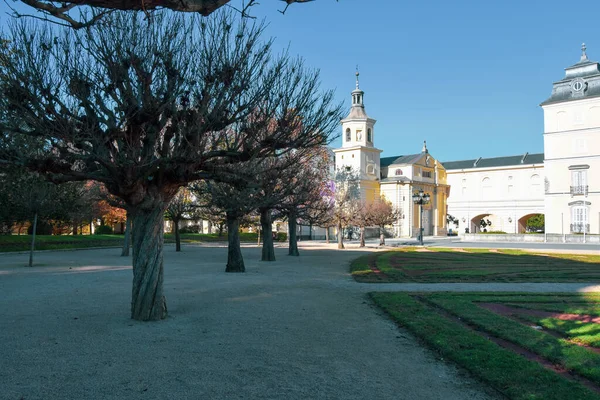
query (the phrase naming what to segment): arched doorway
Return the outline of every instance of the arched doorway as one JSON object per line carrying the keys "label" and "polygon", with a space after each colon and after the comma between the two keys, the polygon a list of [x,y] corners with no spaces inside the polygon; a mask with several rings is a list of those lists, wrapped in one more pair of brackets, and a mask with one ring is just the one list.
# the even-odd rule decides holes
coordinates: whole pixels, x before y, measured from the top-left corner
{"label": "arched doorway", "polygon": [[532,232],[535,233],[544,233],[544,214],[532,213],[533,214],[528,214],[521,217],[518,221],[518,233]]}

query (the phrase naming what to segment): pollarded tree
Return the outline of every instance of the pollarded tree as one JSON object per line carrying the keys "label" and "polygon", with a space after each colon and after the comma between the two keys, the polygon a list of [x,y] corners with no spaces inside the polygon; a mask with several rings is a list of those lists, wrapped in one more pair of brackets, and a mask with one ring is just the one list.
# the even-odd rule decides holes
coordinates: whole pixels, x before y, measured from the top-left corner
{"label": "pollarded tree", "polygon": [[394,209],[392,203],[386,200],[384,196],[382,198],[376,201],[369,205],[370,211],[370,220],[371,224],[379,228],[380,240],[379,245],[385,245],[385,241],[384,232],[385,226],[391,225],[397,221],[398,215],[398,211]]}
{"label": "pollarded tree", "polygon": [[[337,114],[332,108],[333,93],[320,91],[318,73],[307,71],[301,63],[284,55],[275,59],[271,53],[271,42],[261,42],[262,25],[252,24],[247,18],[237,22],[228,14],[201,21],[190,15],[177,15],[155,12],[150,23],[140,14],[114,12],[105,17],[104,22],[79,31],[14,24],[10,30],[11,51],[1,51],[0,130],[11,135],[40,137],[45,147],[33,156],[26,158],[12,147],[0,149],[0,163],[16,163],[43,174],[53,182],[94,180],[104,183],[109,192],[123,200],[132,218],[133,232],[133,281],[131,317],[140,320],[158,320],[168,315],[163,289],[163,247],[164,213],[168,204],[180,187],[199,179],[234,179],[220,172],[229,164],[266,157],[295,148],[311,147],[326,142],[338,123]],[[266,129],[274,124],[277,129]]]}
{"label": "pollarded tree", "polygon": [[[209,204],[213,207],[217,207],[221,212],[225,213],[226,217],[228,237],[228,255],[226,267],[226,272],[245,272],[245,266],[241,250],[239,232],[241,220],[255,209],[256,202],[254,198],[258,195],[258,188],[251,185],[245,184],[246,180],[242,179],[234,184],[221,182],[207,181],[196,182],[190,185],[190,190],[196,198],[206,202],[205,204],[197,203],[198,208],[202,208]],[[244,170],[245,165],[241,165],[239,169]]]}
{"label": "pollarded tree", "polygon": [[326,148],[322,146],[300,154],[296,154],[291,168],[287,170],[283,195],[281,199],[276,205],[278,211],[288,219],[288,231],[289,255],[300,256],[297,244],[297,221],[312,223],[324,222],[324,216],[329,214],[332,204],[331,200],[329,168],[330,159]]}
{"label": "pollarded tree", "polygon": [[177,252],[181,251],[181,244],[179,226],[181,220],[190,219],[196,208],[193,204],[190,192],[186,187],[182,187],[172,199],[167,208],[165,214],[165,218],[173,222],[173,231],[175,235],[176,247]]}

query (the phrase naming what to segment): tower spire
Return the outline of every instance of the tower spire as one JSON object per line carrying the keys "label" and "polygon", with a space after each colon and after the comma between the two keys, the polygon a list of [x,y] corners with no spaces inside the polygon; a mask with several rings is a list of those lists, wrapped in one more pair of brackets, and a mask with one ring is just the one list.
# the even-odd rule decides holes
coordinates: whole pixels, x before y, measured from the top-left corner
{"label": "tower spire", "polygon": [[422,149],[422,153],[428,153],[427,144],[426,146],[426,141],[424,140]]}
{"label": "tower spire", "polygon": [[356,74],[355,72],[356,78],[356,88],[358,91],[359,87],[359,74],[360,76],[359,72],[358,63],[356,66]]}

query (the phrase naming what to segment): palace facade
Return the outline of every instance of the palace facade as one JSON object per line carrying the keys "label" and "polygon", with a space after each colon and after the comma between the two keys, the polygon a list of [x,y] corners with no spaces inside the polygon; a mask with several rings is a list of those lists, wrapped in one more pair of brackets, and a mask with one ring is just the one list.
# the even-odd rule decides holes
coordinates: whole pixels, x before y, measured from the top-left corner
{"label": "palace facade", "polygon": [[[336,169],[350,168],[360,172],[361,199],[369,202],[385,197],[399,212],[399,217],[393,227],[395,235],[401,237],[413,237],[418,234],[419,220],[419,207],[412,202],[412,193],[421,190],[430,195],[431,203],[423,207],[423,223],[425,235],[444,235],[451,229],[461,232],[478,232],[482,218],[490,222],[489,230],[511,233],[525,232],[527,219],[539,213],[545,215],[545,232],[559,234],[600,234],[600,65],[588,59],[584,44],[579,62],[565,69],[565,77],[554,83],[550,97],[541,104],[544,114],[544,153],[526,153],[504,157],[488,158],[476,157],[466,160],[441,162],[429,153],[424,142],[420,153],[381,158],[381,150],[375,147],[375,120],[367,115],[364,105],[364,93],[359,87],[358,72],[350,112],[342,122],[342,147],[334,150]],[[447,226],[447,214],[452,215],[458,223]]]}

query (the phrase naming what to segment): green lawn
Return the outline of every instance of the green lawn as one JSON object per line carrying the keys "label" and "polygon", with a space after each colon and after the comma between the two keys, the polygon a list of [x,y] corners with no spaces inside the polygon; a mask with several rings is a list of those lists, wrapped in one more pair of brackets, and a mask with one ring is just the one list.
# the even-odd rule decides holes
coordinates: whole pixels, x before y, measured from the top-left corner
{"label": "green lawn", "polygon": [[535,253],[519,250],[426,248],[427,249],[403,248],[397,250],[363,256],[352,262],[351,271],[356,280],[363,282],[533,282],[590,282],[600,280],[600,256],[594,255],[569,254]]}
{"label": "green lawn", "polygon": [[[573,399],[600,399],[600,354],[580,344],[597,346],[600,334],[594,323],[579,323],[580,330],[564,329],[549,325],[543,329],[529,323],[519,315],[504,315],[482,306],[527,305],[523,309],[535,310],[540,305],[550,306],[557,304],[570,311],[596,309],[600,303],[600,294],[547,294],[541,295],[510,293],[503,294],[453,293],[371,293],[371,298],[402,326],[409,330],[444,357],[458,364],[511,399],[520,400],[542,399],[546,400]],[[519,354],[519,349],[528,353],[527,357]],[[556,371],[569,371],[571,375],[561,374]],[[590,386],[584,386],[582,379]]]}
{"label": "green lawn", "polygon": [[[36,250],[67,249],[103,247],[117,247],[122,245],[123,241],[123,235],[79,235],[75,236],[65,235],[58,236],[46,235],[36,235]],[[30,250],[31,235],[0,235],[0,252],[23,251]],[[220,237],[216,234],[182,234],[181,239],[182,243],[227,242],[227,233]],[[256,233],[240,233],[240,242],[253,243],[257,241],[257,237]],[[173,234],[165,234],[165,243],[174,243],[175,241]]]}

